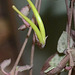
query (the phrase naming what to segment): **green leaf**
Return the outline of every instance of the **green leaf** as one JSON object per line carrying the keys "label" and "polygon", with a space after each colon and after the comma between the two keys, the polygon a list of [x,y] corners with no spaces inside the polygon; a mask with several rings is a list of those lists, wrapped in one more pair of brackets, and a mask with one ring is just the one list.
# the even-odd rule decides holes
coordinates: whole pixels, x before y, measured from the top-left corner
{"label": "green leaf", "polygon": [[[64,50],[67,49],[67,32],[65,31],[64,30],[60,37],[58,41],[57,50],[59,53],[63,53]],[[71,37],[70,38],[70,47],[74,46],[73,45],[73,41]]]}
{"label": "green leaf", "polygon": [[50,66],[47,70],[43,71],[46,73],[54,68],[58,67],[57,66],[60,62],[65,56],[66,55],[61,56],[58,54],[57,54],[51,59],[50,63],[49,61]]}

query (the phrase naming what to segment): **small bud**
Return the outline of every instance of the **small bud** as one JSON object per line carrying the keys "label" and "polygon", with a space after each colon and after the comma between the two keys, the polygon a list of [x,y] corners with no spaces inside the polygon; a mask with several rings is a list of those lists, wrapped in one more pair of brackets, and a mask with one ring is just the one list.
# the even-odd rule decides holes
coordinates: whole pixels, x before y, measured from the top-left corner
{"label": "small bud", "polygon": [[[26,6],[21,9],[21,13],[26,16],[28,16],[30,10],[30,6],[28,5]],[[18,16],[21,18],[22,18],[20,15]]]}
{"label": "small bud", "polygon": [[21,25],[18,29],[19,30],[24,31],[27,27],[25,25]]}
{"label": "small bud", "polygon": [[[26,16],[28,16],[30,10],[30,6],[28,5],[26,6],[21,9],[21,13]],[[30,26],[28,22],[25,20],[19,15],[19,16],[27,27],[29,27]]]}

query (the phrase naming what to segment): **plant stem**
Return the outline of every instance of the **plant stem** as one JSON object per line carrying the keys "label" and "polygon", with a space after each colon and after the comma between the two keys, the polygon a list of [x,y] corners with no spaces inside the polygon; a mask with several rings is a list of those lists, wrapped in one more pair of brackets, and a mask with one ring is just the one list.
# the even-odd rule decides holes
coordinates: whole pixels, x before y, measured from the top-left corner
{"label": "plant stem", "polygon": [[70,70],[69,71],[68,75],[71,75],[72,73],[72,69]]}
{"label": "plant stem", "polygon": [[68,34],[67,39],[68,47],[67,47],[69,50],[70,46],[70,34],[71,28],[72,16],[73,5],[73,1],[71,1],[71,7],[69,8],[68,4],[68,0],[65,0],[67,12],[68,17],[68,21],[67,28],[68,28],[67,31]]}
{"label": "plant stem", "polygon": [[10,75],[14,75],[15,73],[16,66],[17,66],[23,53],[28,40],[28,38],[30,35],[32,28],[30,27],[26,38],[21,49],[16,61],[10,73],[12,74]]}
{"label": "plant stem", "polygon": [[[66,7],[67,13],[67,17],[68,15],[69,16],[69,10],[68,0],[65,0]],[[68,19],[69,21],[69,17],[68,17]]]}
{"label": "plant stem", "polygon": [[[71,6],[69,8],[68,4],[68,0],[65,0],[67,10],[68,20],[67,29],[68,27],[67,31],[68,35],[67,36],[67,45],[68,43],[67,47],[70,58],[69,60],[70,62],[70,67],[72,65],[73,65],[73,59],[71,54],[69,50],[70,50],[70,37],[71,27],[72,17],[73,5],[73,0],[70,0],[70,4]],[[69,71],[68,75],[71,75],[72,69],[70,70]],[[72,62],[72,63],[71,64],[71,62]],[[73,66],[72,66],[72,67],[73,67]]]}
{"label": "plant stem", "polygon": [[[35,48],[34,50],[35,46],[35,35],[33,33],[33,42],[31,50],[31,58],[30,65],[33,66],[33,64],[34,52]],[[38,0],[36,0],[35,2],[35,6],[37,10],[38,3]],[[36,22],[36,20],[33,14],[33,19],[35,24]],[[33,68],[32,68],[29,73],[31,75],[32,75]]]}
{"label": "plant stem", "polygon": [[68,4],[68,0],[65,0],[67,12],[68,18],[67,31],[68,34],[67,39],[68,47],[67,47],[69,50],[70,46],[70,34],[71,28],[72,16],[73,5],[73,1],[71,1],[71,7],[69,8]]}
{"label": "plant stem", "polygon": [[40,12],[41,2],[41,0],[39,0],[38,7],[38,14]]}
{"label": "plant stem", "polygon": [[[33,64],[34,52],[35,48],[34,50],[35,46],[35,35],[33,33],[33,42],[31,50],[31,58],[30,65],[33,66]],[[30,70],[30,75],[32,75],[32,71],[33,69]]]}
{"label": "plant stem", "polygon": [[74,30],[75,28],[75,7],[73,3],[73,13],[74,25]]}

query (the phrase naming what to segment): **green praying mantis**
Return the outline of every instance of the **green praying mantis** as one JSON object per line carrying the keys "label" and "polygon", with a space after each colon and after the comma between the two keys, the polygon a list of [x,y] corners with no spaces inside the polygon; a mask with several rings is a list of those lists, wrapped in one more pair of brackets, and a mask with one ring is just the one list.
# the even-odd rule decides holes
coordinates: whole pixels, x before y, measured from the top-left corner
{"label": "green praying mantis", "polygon": [[29,18],[24,15],[13,5],[12,7],[23,19],[27,21],[35,32],[38,38],[40,43],[43,45],[45,44],[46,37],[44,25],[40,16],[37,10],[34,5],[31,1],[32,0],[27,0],[33,12],[38,24],[39,28],[38,30],[38,28]]}

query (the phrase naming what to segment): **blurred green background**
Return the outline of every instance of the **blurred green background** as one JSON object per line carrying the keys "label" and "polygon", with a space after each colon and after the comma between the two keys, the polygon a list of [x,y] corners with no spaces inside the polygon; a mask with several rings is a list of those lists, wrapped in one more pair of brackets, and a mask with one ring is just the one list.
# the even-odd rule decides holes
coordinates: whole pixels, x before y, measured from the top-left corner
{"label": "blurred green background", "polygon": [[[37,46],[35,48],[34,63],[33,71],[33,75],[40,75],[40,71],[44,63],[47,59],[49,57],[56,52],[57,48],[57,43],[60,36],[63,31],[65,30],[67,19],[66,11],[65,0],[42,0],[41,11],[40,9],[40,14],[44,23],[46,31],[46,35],[48,36],[45,48],[41,49]],[[30,37],[29,36],[29,40],[27,44],[27,45],[23,54],[23,57],[22,58],[24,63],[26,64],[30,64],[30,56],[32,41],[32,33]],[[15,5],[19,10],[23,7],[28,4],[26,0],[13,0],[13,2]],[[26,31],[18,31],[20,39],[19,42],[20,40],[20,49],[22,45],[26,36],[28,29],[24,30]],[[14,14],[16,14],[16,18],[18,23],[18,27],[23,24],[22,20],[18,17],[16,13]],[[67,75],[67,73],[64,74],[63,72],[61,75]],[[32,0],[34,4],[34,2],[36,0]],[[32,13],[33,12],[29,13],[32,14]],[[31,17],[31,15],[28,16]]]}

